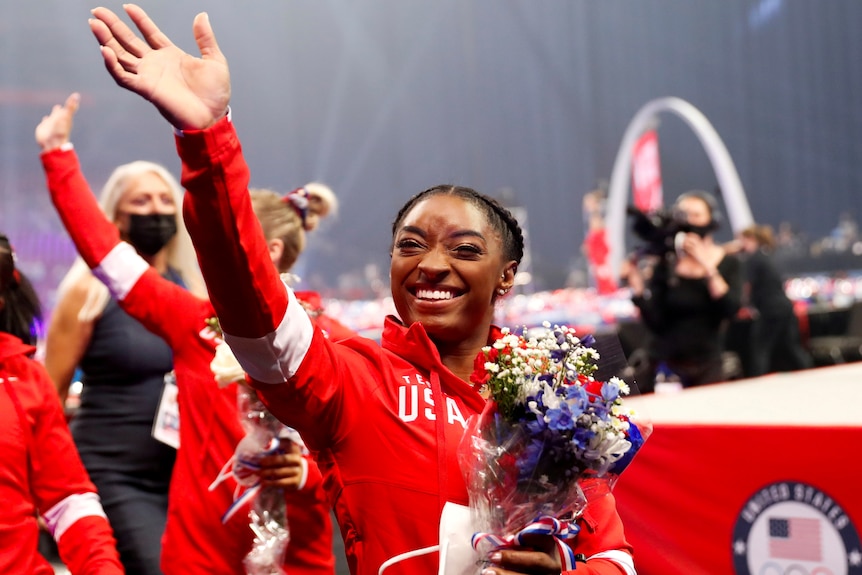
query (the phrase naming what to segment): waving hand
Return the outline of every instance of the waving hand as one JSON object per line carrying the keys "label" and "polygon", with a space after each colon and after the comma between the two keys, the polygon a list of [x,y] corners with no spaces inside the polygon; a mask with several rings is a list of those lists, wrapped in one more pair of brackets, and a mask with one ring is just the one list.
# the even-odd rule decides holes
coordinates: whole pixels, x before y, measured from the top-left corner
{"label": "waving hand", "polygon": [[67,97],[64,105],[55,105],[49,115],[43,117],[35,130],[35,138],[43,152],[60,147],[69,141],[73,123],[73,119],[80,103],[80,96],[77,92]]}
{"label": "waving hand", "polygon": [[204,129],[225,115],[230,98],[230,79],[227,61],[220,50],[206,13],[200,13],[194,18],[193,33],[201,54],[200,58],[189,55],[176,46],[159,29],[142,8],[127,3],[123,8],[139,30],[142,37],[138,36],[109,9],[101,7],[94,9],[89,24],[100,45],[106,68],[117,84],[152,102],[163,116],[178,129]]}

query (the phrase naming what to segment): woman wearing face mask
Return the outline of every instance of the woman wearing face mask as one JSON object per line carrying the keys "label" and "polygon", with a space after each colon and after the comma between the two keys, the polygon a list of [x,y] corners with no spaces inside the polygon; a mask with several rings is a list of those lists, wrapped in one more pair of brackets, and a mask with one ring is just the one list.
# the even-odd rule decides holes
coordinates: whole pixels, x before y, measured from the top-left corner
{"label": "woman wearing face mask", "polygon": [[[173,369],[172,353],[167,344],[122,310],[106,288],[79,257],[60,284],[58,302],[52,314],[46,340],[45,365],[60,394],[64,399],[77,368],[84,374],[80,408],[70,426],[83,461],[101,497],[104,508],[115,532],[119,554],[128,574],[159,575],[160,550],[168,506],[168,489],[177,449],[152,437],[153,423],[159,409],[166,377]],[[160,165],[138,161],[115,168],[101,192],[101,208],[119,232],[160,275],[201,295],[205,291],[179,211],[183,191],[174,178]],[[67,143],[54,141],[52,133],[37,130],[35,138],[44,151]],[[68,104],[76,108],[79,100],[75,96]]]}
{"label": "woman wearing face mask", "polygon": [[[665,377],[677,376],[684,387],[717,382],[725,379],[722,360],[724,327],[740,308],[742,293],[741,262],[734,256],[726,253],[723,247],[714,242],[713,233],[718,225],[718,214],[715,200],[708,192],[694,191],[681,195],[674,204],[674,215],[685,231],[677,234],[676,248],[651,265],[646,278],[638,266],[631,266],[627,279],[632,292],[632,301],[639,308],[643,322],[651,333],[649,352],[651,373],[658,371]],[[638,382],[642,390],[652,390],[652,382]]]}

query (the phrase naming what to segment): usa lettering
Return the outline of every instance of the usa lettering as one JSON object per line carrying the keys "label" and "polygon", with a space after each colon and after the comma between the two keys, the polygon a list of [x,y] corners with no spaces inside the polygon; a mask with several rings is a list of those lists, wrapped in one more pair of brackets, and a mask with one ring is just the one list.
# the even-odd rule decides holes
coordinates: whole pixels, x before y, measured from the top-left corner
{"label": "usa lettering", "polygon": [[[437,416],[435,410],[432,389],[424,380],[421,385],[406,385],[398,387],[398,415],[401,420],[408,423],[417,420],[420,416],[429,421],[435,421]],[[466,421],[455,400],[450,397],[445,397],[447,424],[459,423],[464,428],[466,428]]]}

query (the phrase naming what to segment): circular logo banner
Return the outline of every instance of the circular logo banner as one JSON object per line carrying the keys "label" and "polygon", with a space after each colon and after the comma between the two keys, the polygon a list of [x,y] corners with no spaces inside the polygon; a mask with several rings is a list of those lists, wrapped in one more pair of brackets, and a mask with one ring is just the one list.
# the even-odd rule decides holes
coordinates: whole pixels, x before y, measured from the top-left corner
{"label": "circular logo banner", "polygon": [[744,505],[736,520],[732,542],[733,564],[737,575],[862,575],[862,545],[855,527],[841,506],[824,492],[804,483],[785,481],[767,485],[754,494]]}

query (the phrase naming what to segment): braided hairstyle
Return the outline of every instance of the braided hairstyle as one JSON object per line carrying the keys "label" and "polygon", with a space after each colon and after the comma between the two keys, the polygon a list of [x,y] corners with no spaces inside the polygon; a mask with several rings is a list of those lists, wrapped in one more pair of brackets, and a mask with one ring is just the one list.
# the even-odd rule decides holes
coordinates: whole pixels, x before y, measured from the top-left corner
{"label": "braided hairstyle", "polygon": [[461,198],[480,209],[485,215],[492,228],[499,234],[503,244],[505,258],[520,264],[523,257],[524,247],[524,237],[519,223],[509,210],[492,198],[467,187],[451,185],[438,185],[417,194],[407,201],[399,211],[392,225],[392,231],[393,241],[399,227],[408,213],[420,202],[432,196],[439,195],[451,195]]}
{"label": "braided hairstyle", "polygon": [[0,298],[4,304],[0,308],[0,331],[14,335],[26,343],[35,344],[37,339],[36,327],[41,320],[41,306],[37,295],[29,280],[15,266],[15,255],[8,238],[4,235],[0,235]]}

